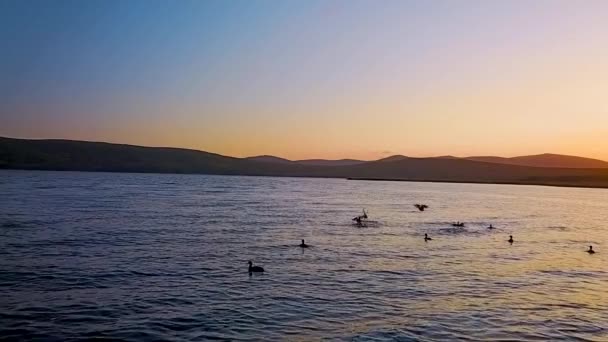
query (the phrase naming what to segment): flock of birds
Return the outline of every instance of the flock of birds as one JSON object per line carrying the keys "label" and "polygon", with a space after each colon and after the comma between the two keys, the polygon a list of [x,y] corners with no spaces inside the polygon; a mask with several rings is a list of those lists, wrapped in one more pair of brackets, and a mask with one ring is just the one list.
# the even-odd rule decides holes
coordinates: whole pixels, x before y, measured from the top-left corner
{"label": "flock of birds", "polygon": [[[364,223],[368,218],[367,212],[363,208],[363,214],[357,216],[352,219],[356,225],[362,227],[366,225]],[[264,268],[259,266],[253,266],[253,261],[248,261],[249,266],[248,270],[250,275],[253,273],[259,273],[264,272]],[[425,211],[429,206],[425,204],[413,204],[419,211]],[[463,227],[465,226],[464,222],[457,221],[452,223],[452,227]],[[306,248],[311,247],[307,244],[303,238],[298,246],[298,247],[302,248]],[[426,233],[424,235],[424,241],[426,242],[434,240]],[[586,252],[589,254],[594,254],[593,246],[589,246],[589,248]],[[509,235],[509,239],[507,241],[511,244],[515,243],[512,235]],[[486,229],[496,229],[491,223]]]}

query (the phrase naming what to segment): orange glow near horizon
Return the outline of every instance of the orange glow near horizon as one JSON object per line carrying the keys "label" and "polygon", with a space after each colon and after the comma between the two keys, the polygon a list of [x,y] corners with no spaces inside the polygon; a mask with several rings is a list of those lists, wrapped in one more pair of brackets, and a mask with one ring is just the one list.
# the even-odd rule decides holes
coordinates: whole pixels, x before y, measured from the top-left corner
{"label": "orange glow near horizon", "polygon": [[[441,2],[388,2],[382,7],[370,3],[318,2],[291,4],[256,3],[255,8],[213,8],[218,19],[211,18],[204,2],[189,8],[181,3],[167,11],[153,7],[135,24],[125,18],[96,17],[95,11],[85,13],[97,26],[81,27],[83,22],[66,20],[39,26],[34,22],[5,64],[9,76],[0,81],[0,88],[9,90],[0,96],[0,136],[30,138],[59,138],[197,149],[237,157],[268,154],[291,159],[355,159],[372,160],[396,154],[418,157],[446,155],[464,156],[481,155],[513,156],[546,153],[566,154],[608,160],[608,2],[539,1],[498,3],[472,1],[463,7]],[[48,30],[58,30],[57,35],[30,35]],[[116,25],[124,29],[124,36],[111,30]],[[36,60],[25,53],[42,52]],[[27,51],[22,44],[38,44]],[[21,26],[9,27],[19,34]]]}

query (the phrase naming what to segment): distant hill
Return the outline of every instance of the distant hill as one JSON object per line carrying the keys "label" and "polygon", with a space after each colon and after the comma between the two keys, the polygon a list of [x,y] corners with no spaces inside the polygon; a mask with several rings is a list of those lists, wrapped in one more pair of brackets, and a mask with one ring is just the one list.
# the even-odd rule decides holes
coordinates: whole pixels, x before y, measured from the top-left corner
{"label": "distant hill", "polygon": [[409,159],[409,157],[402,155],[394,155],[387,157],[377,160],[377,162],[390,162],[399,161],[407,159]]}
{"label": "distant hill", "polygon": [[342,166],[355,165],[359,164],[366,163],[366,161],[357,160],[353,159],[328,160],[323,159],[310,159],[306,160],[298,160],[294,162],[304,165],[327,166]]}
{"label": "distant hill", "polygon": [[[474,156],[461,158],[449,155],[432,157],[438,159],[460,159],[491,163],[525,166],[538,167],[561,168],[608,168],[608,162],[596,159],[547,153],[543,154],[508,158],[493,156]],[[293,161],[275,156],[265,155],[260,156],[250,157],[244,158],[249,160],[256,161],[287,164],[294,163],[305,165],[324,166],[344,166],[361,164],[368,162],[359,160],[349,159],[333,160],[317,159],[299,160]],[[376,160],[379,162],[392,162],[404,160],[412,158],[402,155],[395,155]]]}
{"label": "distant hill", "polygon": [[51,170],[113,171],[128,172],[163,172],[186,173],[194,172],[211,173],[229,173],[243,168],[243,160],[206,152],[185,149],[169,148],[155,148],[98,142],[93,142],[62,140],[29,140],[0,138],[0,168],[11,168]]}
{"label": "distant hill", "polygon": [[262,155],[260,156],[246,157],[247,160],[263,162],[271,163],[294,164],[306,165],[317,166],[337,166],[354,165],[362,163],[365,163],[365,161],[350,159],[332,160],[320,159],[316,159],[298,160],[294,161],[274,156],[268,155]]}
{"label": "distant hill", "polygon": [[268,155],[262,155],[260,156],[247,157],[243,159],[245,159],[253,161],[265,162],[276,163],[281,163],[286,164],[293,163],[293,161],[286,159],[274,156]]}
{"label": "distant hill", "polygon": [[506,158],[493,156],[477,156],[464,158],[469,160],[496,163],[515,165],[539,167],[566,168],[608,168],[608,162],[596,159],[573,156],[546,153],[537,155],[522,156],[510,158]]}
{"label": "distant hill", "polygon": [[576,169],[554,168],[542,168],[472,161],[464,159],[426,158],[408,158],[391,162],[378,161],[350,167],[348,173],[357,174],[356,178],[431,181],[489,183],[545,184],[558,185],[599,186],[608,187],[608,169]]}
{"label": "distant hill", "polygon": [[282,159],[278,162],[267,162],[275,159],[265,156],[253,158],[234,158],[206,152],[186,149],[159,147],[147,147],[109,143],[62,140],[33,140],[4,138],[0,138],[0,168],[11,169],[128,172],[182,173],[238,175],[279,176],[310,177],[325,177],[359,179],[486,183],[540,184],[567,186],[608,187],[608,169],[590,168],[579,169],[567,168],[545,168],[483,162],[464,159],[440,158],[394,158],[388,162],[384,160],[357,163],[353,165],[307,165]]}

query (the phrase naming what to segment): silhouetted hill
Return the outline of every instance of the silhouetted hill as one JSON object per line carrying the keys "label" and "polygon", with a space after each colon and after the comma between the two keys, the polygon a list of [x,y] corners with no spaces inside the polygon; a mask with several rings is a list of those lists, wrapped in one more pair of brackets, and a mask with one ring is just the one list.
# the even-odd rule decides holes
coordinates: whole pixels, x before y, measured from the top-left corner
{"label": "silhouetted hill", "polygon": [[243,159],[254,161],[265,162],[271,163],[294,164],[308,165],[315,166],[335,166],[354,165],[366,162],[352,159],[330,160],[322,159],[316,159],[298,160],[294,161],[283,158],[278,157],[269,155],[262,155],[260,156],[247,157]]}
{"label": "silhouetted hill", "polygon": [[[525,166],[538,167],[563,168],[608,168],[608,162],[596,159],[547,153],[538,155],[523,156],[508,158],[493,156],[474,156],[461,158],[449,155],[432,157],[438,159],[459,159],[491,163]],[[323,166],[347,166],[368,163],[365,161],[350,159],[333,160],[317,159],[299,160],[293,161],[275,156],[265,155],[260,156],[250,157],[245,158],[254,161],[258,161],[276,163],[296,163],[304,165]],[[395,155],[377,160],[379,162],[391,162],[403,160],[412,158],[402,155]]]}
{"label": "silhouetted hill", "polygon": [[353,165],[332,166],[304,165],[294,162],[269,162],[254,160],[247,158],[234,158],[206,152],[186,149],[155,147],[150,147],[94,142],[62,140],[33,140],[0,138],[0,168],[12,169],[98,171],[119,172],[194,173],[212,174],[314,177],[336,177],[358,179],[490,183],[542,184],[568,186],[608,187],[608,169],[586,169],[544,168],[481,162],[463,159],[429,158],[402,158],[390,162],[382,161],[366,162]]}
{"label": "silhouetted hill", "polygon": [[543,184],[560,185],[596,186],[608,187],[608,170],[602,169],[581,169],[541,168],[471,161],[463,159],[419,158],[410,158],[389,163],[377,161],[351,167],[348,173],[357,174],[356,178],[404,180],[491,183]]}
{"label": "silhouetted hill", "polygon": [[304,165],[325,166],[342,166],[355,165],[359,164],[366,163],[366,161],[357,160],[353,159],[328,160],[323,159],[310,159],[306,160],[298,160],[294,162]]}
{"label": "silhouetted hill", "polygon": [[265,162],[278,163],[282,163],[286,164],[293,163],[293,161],[286,159],[274,156],[268,155],[262,155],[260,156],[247,157],[243,159],[245,159],[253,161]]}
{"label": "silhouetted hill", "polygon": [[409,157],[401,155],[394,155],[387,157],[377,160],[377,162],[390,162],[399,161],[407,159],[409,159]]}
{"label": "silhouetted hill", "polygon": [[546,153],[546,154],[535,155],[507,158],[492,156],[476,156],[464,158],[469,160],[505,164],[539,167],[568,168],[608,168],[608,162],[596,159],[573,156]]}
{"label": "silhouetted hill", "polygon": [[29,140],[0,138],[0,167],[13,168],[55,170],[112,171],[137,172],[174,172],[178,173],[195,172],[223,173],[239,168],[242,163],[241,159],[222,156],[217,154],[185,149],[169,148],[155,148],[98,142],[93,142],[62,140]]}

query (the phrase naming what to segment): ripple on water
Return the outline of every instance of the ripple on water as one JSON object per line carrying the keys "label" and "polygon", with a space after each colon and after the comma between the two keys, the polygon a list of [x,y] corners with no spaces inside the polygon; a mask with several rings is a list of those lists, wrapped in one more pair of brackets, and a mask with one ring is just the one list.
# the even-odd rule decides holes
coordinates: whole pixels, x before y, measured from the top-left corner
{"label": "ripple on water", "polygon": [[[341,180],[200,176],[95,174],[2,171],[3,199],[0,208],[0,306],[0,335],[5,339],[59,341],[93,338],[128,340],[291,340],[408,341],[607,340],[608,310],[606,257],[600,247],[608,242],[607,231],[597,228],[608,209],[604,192],[567,189],[533,187],[416,183],[356,182]],[[365,228],[352,225],[352,208],[372,208],[374,217]],[[584,216],[567,208],[570,200],[598,203],[586,208]],[[247,259],[266,268],[265,274],[247,274]],[[583,252],[587,236],[600,251],[591,258]],[[410,208],[422,198],[432,209],[421,213]],[[452,217],[466,222],[464,228],[450,227]],[[306,249],[296,247],[301,238],[314,247]],[[512,246],[504,242],[511,232],[517,240]],[[427,243],[420,238],[426,231],[435,239]],[[472,203],[484,203],[471,211]],[[497,230],[485,229],[492,222]]]}

